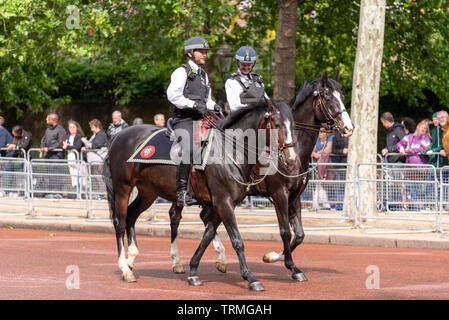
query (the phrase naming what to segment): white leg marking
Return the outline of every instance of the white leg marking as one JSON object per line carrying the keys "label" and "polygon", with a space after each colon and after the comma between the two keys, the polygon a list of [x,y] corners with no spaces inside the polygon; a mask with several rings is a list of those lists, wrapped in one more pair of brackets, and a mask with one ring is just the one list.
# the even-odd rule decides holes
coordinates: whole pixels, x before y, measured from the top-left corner
{"label": "white leg marking", "polygon": [[172,267],[174,267],[180,264],[181,264],[180,259],[178,245],[178,237],[176,237],[174,241],[171,244],[170,255],[172,259]]}
{"label": "white leg marking", "polygon": [[274,252],[270,252],[270,253],[265,254],[263,258],[263,261],[267,263],[271,263],[279,261],[283,261],[284,260],[284,256],[283,253],[277,254],[279,253]]}
{"label": "white leg marking", "polygon": [[128,247],[128,257],[127,262],[129,267],[133,268],[135,259],[138,255],[139,253],[138,249],[135,243],[133,241]]}
{"label": "white leg marking", "polygon": [[218,235],[219,234],[216,234],[213,240],[213,243],[215,251],[218,257],[217,256],[217,261],[222,263],[227,264],[227,261],[225,255],[225,248],[221,240]]}

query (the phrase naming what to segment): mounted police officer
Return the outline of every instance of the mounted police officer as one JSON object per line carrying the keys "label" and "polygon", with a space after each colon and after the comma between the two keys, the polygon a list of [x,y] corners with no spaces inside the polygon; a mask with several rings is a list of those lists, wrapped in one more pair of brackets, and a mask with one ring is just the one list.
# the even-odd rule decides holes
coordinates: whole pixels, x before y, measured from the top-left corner
{"label": "mounted police officer", "polygon": [[244,46],[237,50],[235,57],[236,64],[239,70],[233,74],[226,80],[225,87],[227,99],[231,112],[246,107],[251,103],[258,103],[263,97],[269,99],[265,92],[261,76],[251,72],[257,60],[256,52],[252,47]]}
{"label": "mounted police officer", "polygon": [[208,110],[221,111],[221,107],[212,100],[208,77],[203,68],[206,62],[207,56],[207,51],[211,49],[207,41],[200,37],[192,37],[185,43],[184,53],[188,59],[187,63],[180,66],[171,74],[171,81],[167,90],[167,98],[174,106],[174,113],[172,123],[176,133],[182,132],[186,134],[177,134],[178,138],[182,139],[180,143],[183,151],[183,156],[177,172],[176,190],[177,202],[179,205],[192,204],[196,201],[187,193],[188,187],[188,183],[193,162],[193,143],[194,123],[202,118]]}

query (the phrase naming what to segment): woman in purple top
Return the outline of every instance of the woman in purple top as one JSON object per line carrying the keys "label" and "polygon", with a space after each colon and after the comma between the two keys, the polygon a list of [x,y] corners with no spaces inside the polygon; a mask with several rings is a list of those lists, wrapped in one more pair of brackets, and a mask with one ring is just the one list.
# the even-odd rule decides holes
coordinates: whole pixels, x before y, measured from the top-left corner
{"label": "woman in purple top", "polygon": [[[400,153],[406,155],[406,163],[420,165],[428,163],[429,157],[428,155],[418,154],[422,151],[425,150],[430,146],[431,140],[429,133],[428,120],[424,120],[417,124],[415,133],[406,135],[402,140],[397,143],[397,148]],[[407,199],[413,203],[408,207],[413,211],[419,211],[419,204],[424,200],[425,186],[421,183],[416,183],[425,179],[427,174],[427,171],[415,169],[412,168],[404,172],[407,180],[411,180],[413,183],[406,183]]]}
{"label": "woman in purple top", "polygon": [[406,135],[402,140],[397,143],[397,150],[402,154],[409,154],[406,159],[406,163],[415,164],[427,164],[429,159],[428,155],[418,154],[422,151],[427,149],[431,143],[431,139],[429,135],[429,129],[428,125],[427,120],[423,120],[418,124],[414,133]]}

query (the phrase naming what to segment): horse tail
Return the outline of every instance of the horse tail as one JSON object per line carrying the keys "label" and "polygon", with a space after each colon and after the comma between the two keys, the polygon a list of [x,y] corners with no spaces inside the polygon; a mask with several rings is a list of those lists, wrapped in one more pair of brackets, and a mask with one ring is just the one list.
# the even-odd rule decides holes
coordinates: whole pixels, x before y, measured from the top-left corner
{"label": "horse tail", "polygon": [[116,214],[115,205],[115,194],[113,189],[113,185],[111,171],[109,157],[109,151],[104,161],[103,170],[102,175],[103,173],[103,179],[106,186],[107,196],[110,212],[110,217],[111,219],[115,219]]}

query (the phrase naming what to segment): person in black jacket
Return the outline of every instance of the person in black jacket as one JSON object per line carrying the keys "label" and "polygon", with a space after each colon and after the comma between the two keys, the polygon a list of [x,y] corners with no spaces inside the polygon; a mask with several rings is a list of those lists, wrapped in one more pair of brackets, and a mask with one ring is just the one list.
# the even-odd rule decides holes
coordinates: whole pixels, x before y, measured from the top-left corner
{"label": "person in black jacket", "polygon": [[53,151],[56,149],[62,149],[63,143],[66,137],[66,132],[64,128],[59,124],[59,116],[55,113],[49,113],[46,118],[46,122],[48,126],[43,137],[41,141],[41,151],[46,153],[45,159],[64,159],[64,151]]}
{"label": "person in black jacket", "polygon": [[[19,155],[19,151],[17,150],[22,150],[26,153],[31,147],[31,140],[32,134],[29,132],[24,130],[22,126],[18,125],[17,125],[13,127],[12,131],[13,139],[12,143],[8,144],[7,147],[10,151],[7,152],[6,156],[9,157],[18,157]],[[21,154],[21,156],[26,157],[26,154]]]}
{"label": "person in black jacket", "polygon": [[85,146],[81,148],[81,151],[87,152],[87,160],[89,163],[94,162],[101,162],[105,159],[107,152],[108,141],[108,137],[104,130],[101,122],[97,119],[94,119],[89,122],[90,128],[93,134],[88,141],[84,136],[81,140]]}
{"label": "person in black jacket", "polygon": [[346,163],[347,161],[348,147],[348,138],[343,137],[339,131],[335,130],[333,139],[332,148],[332,154],[331,158],[333,163]]}
{"label": "person in black jacket", "polygon": [[[382,124],[387,130],[386,142],[386,146],[381,152],[384,157],[389,153],[397,153],[397,149],[396,145],[406,134],[404,127],[400,124],[394,121],[393,115],[389,112],[386,112],[381,115],[380,119]],[[405,157],[397,155],[395,156],[388,156],[387,160],[390,163],[396,163],[400,162],[401,163],[405,162]]]}
{"label": "person in black jacket", "polygon": [[83,131],[78,122],[77,122],[73,120],[69,120],[68,123],[68,135],[67,133],[66,138],[63,142],[63,149],[67,151],[74,150],[78,152],[80,152],[83,145],[81,138],[85,136],[84,132]]}
{"label": "person in black jacket", "polygon": [[[381,152],[384,157],[388,163],[405,163],[405,156],[396,155],[394,156],[389,156],[388,153],[397,153],[397,149],[396,145],[406,134],[404,127],[400,124],[394,121],[393,115],[389,112],[384,112],[380,117],[381,122],[383,126],[387,129],[386,142],[386,146]],[[406,199],[406,194],[405,185],[402,183],[393,183],[391,186],[393,187],[390,193],[390,197],[389,201],[397,202],[402,200],[402,204],[405,205]],[[404,180],[403,173],[400,168],[396,167],[388,168],[388,174],[392,179],[397,180]],[[390,205],[390,209],[396,210],[399,207],[396,205]],[[396,188],[399,188],[399,193],[397,192]]]}

